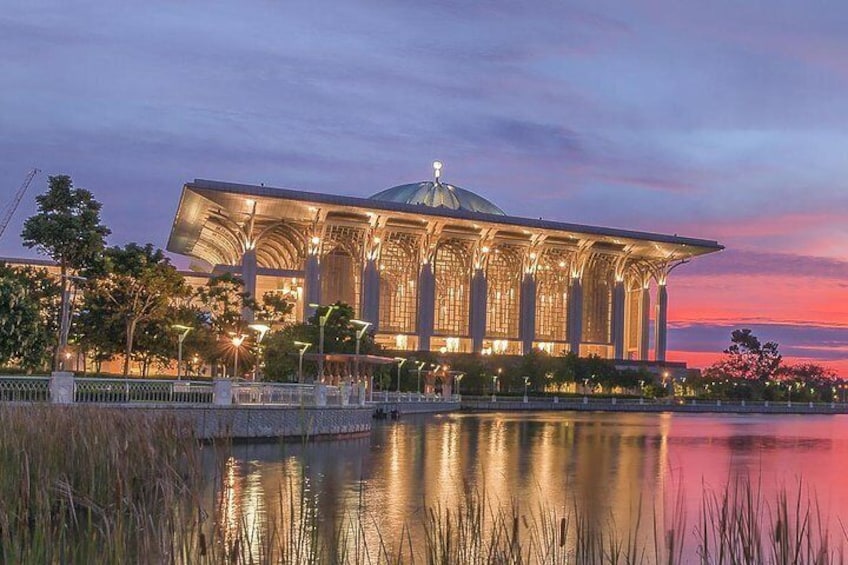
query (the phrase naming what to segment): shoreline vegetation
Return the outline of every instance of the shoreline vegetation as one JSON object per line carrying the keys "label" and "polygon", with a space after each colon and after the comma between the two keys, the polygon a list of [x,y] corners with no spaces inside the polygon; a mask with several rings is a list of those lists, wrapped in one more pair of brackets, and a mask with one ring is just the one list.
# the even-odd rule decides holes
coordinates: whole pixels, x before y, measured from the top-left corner
{"label": "shoreline vegetation", "polygon": [[[774,499],[765,500],[759,484],[739,479],[718,491],[704,490],[699,515],[686,515],[683,492],[667,493],[661,508],[638,510],[626,528],[619,527],[612,517],[600,521],[575,505],[527,507],[501,503],[471,489],[450,504],[425,504],[424,516],[412,517],[400,531],[376,531],[373,517],[359,509],[328,522],[313,495],[291,479],[264,523],[247,514],[228,515],[223,503],[230,445],[201,446],[187,429],[178,427],[174,421],[103,408],[68,409],[46,406],[0,406],[0,563],[355,563],[688,563],[832,563],[845,561],[846,531],[831,532],[831,522],[803,483],[779,491]],[[214,477],[204,476],[202,450],[211,450],[215,464]]]}

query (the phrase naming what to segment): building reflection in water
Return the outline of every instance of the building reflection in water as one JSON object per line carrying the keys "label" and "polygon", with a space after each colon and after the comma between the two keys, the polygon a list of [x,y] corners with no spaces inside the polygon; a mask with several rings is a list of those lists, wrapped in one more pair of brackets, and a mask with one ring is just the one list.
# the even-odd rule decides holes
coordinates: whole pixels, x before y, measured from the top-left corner
{"label": "building reflection in water", "polygon": [[297,530],[302,519],[314,524],[320,537],[335,547],[346,542],[353,552],[361,535],[371,548],[396,544],[405,524],[413,546],[423,541],[422,525],[429,507],[457,509],[469,492],[509,511],[515,505],[522,514],[579,512],[587,528],[608,530],[611,526],[624,536],[641,517],[642,535],[648,538],[654,518],[670,524],[672,505],[680,494],[691,525],[697,517],[702,499],[702,485],[721,491],[730,479],[749,477],[763,484],[765,499],[771,500],[776,489],[802,477],[817,488],[820,500],[828,500],[833,510],[848,507],[848,494],[838,473],[848,454],[848,420],[831,417],[803,421],[785,417],[558,413],[550,414],[463,414],[410,418],[376,427],[370,438],[302,444],[259,444],[235,446],[213,486],[226,542],[232,544],[236,531],[247,531],[249,538],[240,542],[260,546],[270,533]]}

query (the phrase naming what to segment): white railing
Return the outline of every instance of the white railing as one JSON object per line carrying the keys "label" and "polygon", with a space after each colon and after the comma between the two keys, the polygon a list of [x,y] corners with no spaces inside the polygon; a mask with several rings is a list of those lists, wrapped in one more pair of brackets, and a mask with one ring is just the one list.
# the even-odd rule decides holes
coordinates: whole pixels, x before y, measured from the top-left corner
{"label": "white railing", "polygon": [[5,376],[0,378],[0,401],[37,402],[48,402],[50,399],[50,377]]}
{"label": "white railing", "polygon": [[[248,405],[284,405],[307,406],[316,405],[314,385],[290,383],[233,382],[232,392],[235,404]],[[329,389],[335,387],[327,387],[329,396]]]}
{"label": "white railing", "polygon": [[444,397],[440,394],[430,393],[404,392],[376,391],[373,395],[373,402],[382,403],[403,403],[426,402],[454,402],[459,400],[459,395],[452,395],[449,397]]}
{"label": "white railing", "polygon": [[74,383],[74,402],[79,403],[170,403],[193,404],[208,404],[212,402],[212,384],[202,382],[125,379],[77,378]]}

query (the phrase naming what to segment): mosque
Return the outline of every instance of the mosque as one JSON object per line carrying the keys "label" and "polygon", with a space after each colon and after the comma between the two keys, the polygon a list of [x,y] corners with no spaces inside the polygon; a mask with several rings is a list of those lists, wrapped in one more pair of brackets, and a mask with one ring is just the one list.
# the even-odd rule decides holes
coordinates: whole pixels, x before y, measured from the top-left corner
{"label": "mosque", "polygon": [[[197,179],[184,185],[167,247],[169,251],[192,258],[194,268],[211,273],[233,272],[242,276],[247,291],[258,297],[268,292],[286,293],[297,305],[291,321],[300,321],[312,315],[315,306],[343,301],[355,307],[359,318],[371,323],[378,343],[395,350],[523,354],[535,348],[557,355],[570,351],[619,360],[666,361],[669,275],[678,265],[723,248],[715,241],[511,216],[481,195],[442,181],[442,164],[435,161],[432,180],[397,186],[363,198]],[[651,351],[649,337],[652,317],[655,334]]]}

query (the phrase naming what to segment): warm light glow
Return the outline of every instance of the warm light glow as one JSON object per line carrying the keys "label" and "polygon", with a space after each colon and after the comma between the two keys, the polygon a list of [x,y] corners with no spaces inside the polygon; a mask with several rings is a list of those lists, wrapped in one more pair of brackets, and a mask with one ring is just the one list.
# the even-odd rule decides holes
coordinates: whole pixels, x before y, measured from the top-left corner
{"label": "warm light glow", "polygon": [[313,236],[311,239],[311,243],[314,245],[316,245],[320,243],[320,237],[316,236]]}
{"label": "warm light glow", "polygon": [[460,339],[456,337],[450,337],[446,339],[446,347],[447,351],[452,352],[458,352],[460,345]]}
{"label": "warm light glow", "polygon": [[252,199],[246,199],[245,202],[248,208],[253,208],[256,203],[256,201]]}
{"label": "warm light glow", "polygon": [[554,345],[552,342],[540,342],[538,343],[537,344],[537,348],[541,351],[543,351],[549,354],[552,354]]}
{"label": "warm light glow", "polygon": [[240,347],[243,343],[245,338],[246,337],[242,335],[232,336],[232,343],[236,348]]}
{"label": "warm light glow", "polygon": [[397,334],[395,337],[395,343],[396,349],[402,350],[406,350],[408,347],[408,336],[403,334]]}
{"label": "warm light glow", "polygon": [[491,249],[487,246],[483,246],[481,249],[482,253],[488,253],[490,250]]}

